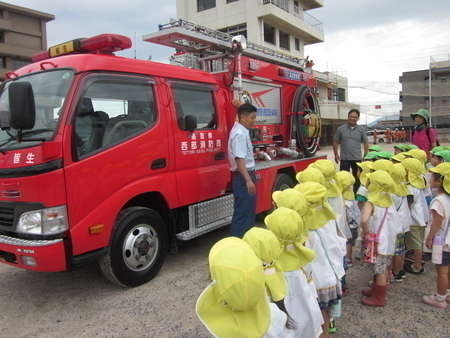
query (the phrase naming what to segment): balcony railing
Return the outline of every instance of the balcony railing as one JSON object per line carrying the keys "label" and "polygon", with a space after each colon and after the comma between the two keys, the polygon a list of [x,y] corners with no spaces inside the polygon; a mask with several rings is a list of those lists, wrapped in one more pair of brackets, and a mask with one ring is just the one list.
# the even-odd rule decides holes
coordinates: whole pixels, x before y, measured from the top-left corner
{"label": "balcony railing", "polygon": [[259,0],[264,5],[271,4],[276,6],[285,11],[301,19],[316,30],[321,34],[323,34],[323,23],[319,20],[310,14],[300,10],[298,7],[294,7],[293,1],[291,4],[291,0]]}

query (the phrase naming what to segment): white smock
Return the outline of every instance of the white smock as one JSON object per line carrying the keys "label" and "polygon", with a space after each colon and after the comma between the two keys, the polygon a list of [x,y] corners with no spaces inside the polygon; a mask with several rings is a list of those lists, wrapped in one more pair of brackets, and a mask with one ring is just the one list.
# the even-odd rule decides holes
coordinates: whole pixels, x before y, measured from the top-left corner
{"label": "white smock", "polygon": [[373,213],[370,219],[369,226],[369,233],[377,233],[380,228],[378,247],[378,254],[385,255],[394,255],[395,251],[396,243],[396,239],[397,235],[401,232],[401,227],[398,226],[398,215],[394,205],[392,205],[388,208],[384,208],[374,205]]}
{"label": "white smock", "polygon": [[398,216],[398,223],[399,229],[401,229],[400,233],[405,233],[409,231],[410,231],[410,227],[412,224],[411,212],[409,208],[408,202],[406,196],[400,196],[393,194],[391,196],[393,200],[395,208],[396,208]]}
{"label": "white smock", "polygon": [[319,337],[322,332],[323,317],[317,300],[317,296],[316,292],[312,290],[305,274],[302,270],[293,270],[284,273],[288,288],[288,295],[285,297],[284,302],[289,315],[295,320],[297,326],[294,337]]}
{"label": "white smock", "polygon": [[419,189],[414,187],[410,185],[409,189],[414,198],[413,202],[410,209],[411,210],[412,224],[410,225],[421,226],[425,227],[429,221],[429,213],[428,206],[426,200],[426,189]]}
{"label": "white smock", "polygon": [[270,312],[271,316],[271,322],[268,330],[263,338],[295,338],[295,331],[286,328],[287,315],[277,307],[277,305],[273,303],[269,303]]}
{"label": "white smock", "polygon": [[310,264],[312,271],[313,280],[316,287],[320,303],[326,303],[337,299],[341,297],[341,284],[340,280],[345,274],[343,263],[343,258],[345,254],[342,251],[342,245],[341,240],[346,240],[337,235],[335,221],[331,220],[324,226],[318,229],[309,232],[309,238],[305,244],[316,252],[316,258]]}
{"label": "white smock", "polygon": [[332,208],[336,216],[336,223],[338,230],[338,235],[346,239],[352,238],[351,232],[346,217],[345,204],[344,200],[342,196],[338,196],[336,197],[331,197],[327,199]]}

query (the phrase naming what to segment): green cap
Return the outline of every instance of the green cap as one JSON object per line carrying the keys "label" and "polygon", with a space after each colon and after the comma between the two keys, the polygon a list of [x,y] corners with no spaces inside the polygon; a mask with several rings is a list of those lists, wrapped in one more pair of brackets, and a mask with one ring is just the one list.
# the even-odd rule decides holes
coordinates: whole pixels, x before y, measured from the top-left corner
{"label": "green cap", "polygon": [[430,152],[433,156],[434,155],[438,152],[445,150],[446,150],[445,146],[437,146],[433,148]]}
{"label": "green cap", "polygon": [[364,160],[371,161],[371,160],[375,160],[379,158],[379,153],[381,153],[376,151],[372,151],[368,153],[367,154],[364,158]]}
{"label": "green cap", "polygon": [[435,156],[441,157],[444,161],[445,162],[450,162],[450,150],[443,150],[433,153],[434,157]]}
{"label": "green cap", "polygon": [[378,152],[378,158],[380,159],[384,159],[391,160],[391,159],[393,156],[394,155],[390,152],[384,151],[380,151],[382,152]]}
{"label": "green cap", "polygon": [[370,152],[371,151],[380,152],[383,150],[381,146],[377,145],[372,145],[368,148]]}
{"label": "green cap", "polygon": [[412,113],[410,117],[414,119],[417,115],[422,117],[424,118],[426,123],[428,123],[430,114],[429,115],[429,111],[425,109],[419,109],[416,113]]}

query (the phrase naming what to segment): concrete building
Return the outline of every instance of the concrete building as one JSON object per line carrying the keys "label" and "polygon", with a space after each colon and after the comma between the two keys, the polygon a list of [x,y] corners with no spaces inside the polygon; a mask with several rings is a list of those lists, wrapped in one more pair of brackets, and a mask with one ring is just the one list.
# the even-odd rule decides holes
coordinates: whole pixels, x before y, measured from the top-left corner
{"label": "concrete building", "polygon": [[324,41],[323,26],[321,22],[309,14],[308,10],[323,7],[323,0],[196,0],[177,0],[177,17],[189,21],[234,35],[242,34],[246,36],[248,40],[267,47],[274,48],[298,57],[303,57],[305,45]]}
{"label": "concrete building", "polygon": [[46,23],[54,19],[53,15],[9,4],[4,2],[0,2],[0,81],[5,80],[5,73],[21,67],[31,61],[31,56],[47,48],[46,27]]}
{"label": "concrete building", "polygon": [[[428,69],[415,71],[405,72],[400,76],[399,80],[402,86],[399,98],[402,104],[402,109],[400,115],[404,125],[413,124],[410,118],[410,114],[421,108],[426,108],[431,112],[432,120],[432,124],[438,126],[442,124],[448,124],[450,112],[450,57],[448,56],[444,59],[432,58],[430,65],[431,67],[431,92],[430,89],[430,70]],[[431,103],[430,100],[430,92],[431,94]]]}

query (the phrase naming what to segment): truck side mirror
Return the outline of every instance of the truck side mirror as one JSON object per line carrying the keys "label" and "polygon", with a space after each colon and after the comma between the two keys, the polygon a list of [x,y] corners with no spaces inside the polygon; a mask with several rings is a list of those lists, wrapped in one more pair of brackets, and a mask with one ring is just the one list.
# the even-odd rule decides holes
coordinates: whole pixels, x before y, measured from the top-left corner
{"label": "truck side mirror", "polygon": [[185,118],[185,130],[191,131],[191,132],[197,129],[197,120],[196,116],[192,115],[186,115]]}
{"label": "truck side mirror", "polygon": [[35,103],[33,90],[30,82],[23,81],[25,82],[13,82],[9,85],[8,89],[9,97],[10,123],[10,127],[16,129],[20,130],[27,129],[32,129],[35,124]]}

